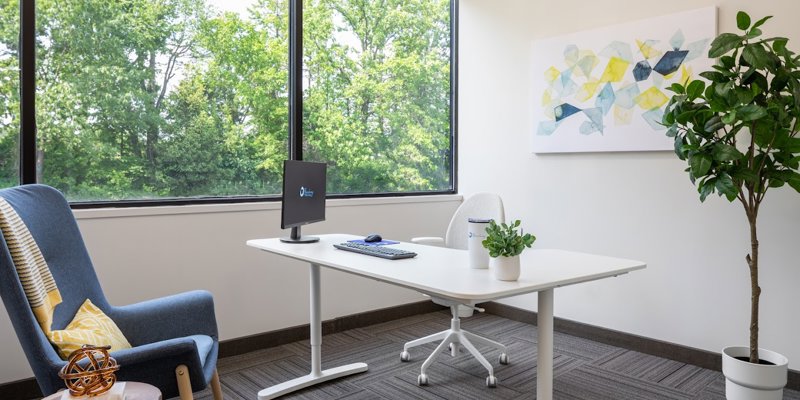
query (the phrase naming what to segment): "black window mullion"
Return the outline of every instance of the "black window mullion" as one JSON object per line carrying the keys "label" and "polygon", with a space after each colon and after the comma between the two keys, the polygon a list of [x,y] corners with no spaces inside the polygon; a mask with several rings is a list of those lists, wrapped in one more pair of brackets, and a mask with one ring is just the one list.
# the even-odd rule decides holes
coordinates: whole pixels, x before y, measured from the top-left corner
{"label": "black window mullion", "polygon": [[35,18],[35,0],[20,1],[19,65],[20,71],[20,131],[19,138],[20,156],[19,160],[20,184],[36,183],[37,173],[37,167],[35,107],[35,66],[36,36],[35,29],[36,23]]}
{"label": "black window mullion", "polygon": [[289,85],[288,89],[289,101],[289,160],[302,160],[303,128],[303,84],[302,80],[303,62],[303,0],[290,0],[289,7]]}

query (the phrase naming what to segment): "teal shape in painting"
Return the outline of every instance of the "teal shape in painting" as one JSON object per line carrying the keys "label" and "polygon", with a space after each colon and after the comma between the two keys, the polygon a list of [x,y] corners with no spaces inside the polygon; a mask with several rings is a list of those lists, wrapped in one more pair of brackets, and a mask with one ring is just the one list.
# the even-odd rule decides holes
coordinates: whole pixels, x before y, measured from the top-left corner
{"label": "teal shape in painting", "polygon": [[615,95],[614,90],[610,82],[607,82],[604,86],[598,95],[595,102],[595,106],[601,109],[603,115],[607,115],[611,109],[615,101]]}

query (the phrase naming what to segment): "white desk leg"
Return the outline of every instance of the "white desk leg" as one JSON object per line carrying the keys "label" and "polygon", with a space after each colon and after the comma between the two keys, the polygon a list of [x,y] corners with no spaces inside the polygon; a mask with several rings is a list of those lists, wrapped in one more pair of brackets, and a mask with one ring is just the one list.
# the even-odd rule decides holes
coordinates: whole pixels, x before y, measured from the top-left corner
{"label": "white desk leg", "polygon": [[321,370],[321,345],[322,341],[321,312],[320,265],[311,264],[310,269],[310,333],[311,355],[311,371],[308,375],[291,380],[259,391],[258,396],[259,400],[273,399],[292,392],[337,378],[353,374],[367,371],[368,367],[366,363],[355,363],[325,370]]}
{"label": "white desk leg", "polygon": [[538,349],[537,378],[537,400],[553,400],[553,313],[554,293],[553,289],[538,291],[538,309],[537,313]]}

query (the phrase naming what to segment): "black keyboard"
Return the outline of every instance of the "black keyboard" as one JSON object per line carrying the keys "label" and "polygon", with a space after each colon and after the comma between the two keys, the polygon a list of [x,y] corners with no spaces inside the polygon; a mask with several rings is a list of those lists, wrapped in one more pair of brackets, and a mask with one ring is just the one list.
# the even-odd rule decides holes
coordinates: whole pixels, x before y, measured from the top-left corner
{"label": "black keyboard", "polygon": [[339,244],[334,244],[333,246],[339,249],[358,253],[388,259],[398,259],[411,258],[415,257],[417,253],[405,250],[395,248],[380,246],[372,246],[349,242],[344,242]]}

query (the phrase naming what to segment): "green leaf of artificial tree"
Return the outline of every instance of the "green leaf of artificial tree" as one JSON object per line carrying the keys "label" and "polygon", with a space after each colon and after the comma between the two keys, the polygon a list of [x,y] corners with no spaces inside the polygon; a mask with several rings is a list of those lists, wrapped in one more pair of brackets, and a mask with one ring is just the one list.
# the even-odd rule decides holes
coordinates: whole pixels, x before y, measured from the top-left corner
{"label": "green leaf of artificial tree", "polygon": [[686,93],[689,99],[689,100],[693,100],[700,96],[703,92],[705,88],[705,83],[701,80],[694,80],[688,85],[686,89]]}
{"label": "green leaf of artificial tree", "polygon": [[738,187],[734,183],[731,177],[725,173],[721,173],[715,183],[715,187],[717,191],[720,195],[724,195],[730,202],[736,199],[738,194]]}
{"label": "green leaf of artificial tree", "polygon": [[767,16],[765,17],[764,17],[755,22],[752,26],[753,29],[758,28],[764,24],[765,22],[771,18],[773,17],[771,16]]}
{"label": "green leaf of artificial tree", "polygon": [[767,113],[765,109],[756,104],[748,104],[748,105],[738,108],[737,111],[738,118],[745,122],[752,121],[765,117]]}
{"label": "green leaf of artificial tree", "polygon": [[702,153],[698,153],[690,157],[689,162],[691,170],[691,173],[695,178],[707,175],[712,165],[712,158],[707,154]]}
{"label": "green leaf of artificial tree", "polygon": [[718,36],[712,41],[708,55],[711,58],[717,58],[727,53],[737,47],[742,43],[742,37],[732,33],[723,33]]}
{"label": "green leaf of artificial tree", "polygon": [[730,161],[737,160],[741,159],[744,155],[737,149],[733,146],[723,143],[719,143],[714,145],[713,152],[713,156],[715,160],[722,161]]}
{"label": "green leaf of artificial tree", "polygon": [[749,15],[745,12],[740,10],[737,14],[736,18],[737,22],[737,27],[741,30],[746,30],[750,27],[751,19]]}

